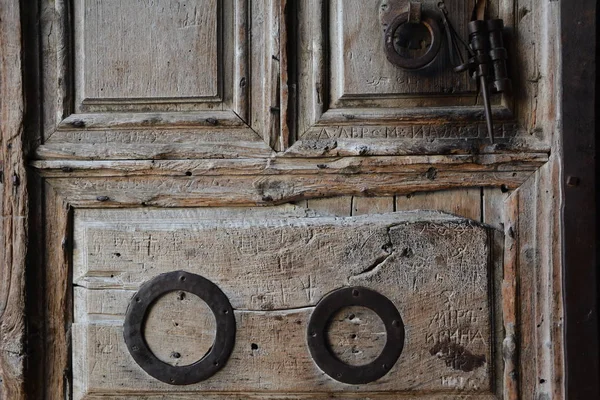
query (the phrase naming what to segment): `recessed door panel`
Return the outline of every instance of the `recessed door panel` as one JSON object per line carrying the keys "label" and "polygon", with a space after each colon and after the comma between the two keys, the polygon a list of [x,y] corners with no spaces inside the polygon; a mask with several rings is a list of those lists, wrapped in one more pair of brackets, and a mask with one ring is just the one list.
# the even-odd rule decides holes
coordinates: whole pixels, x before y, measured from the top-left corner
{"label": "recessed door panel", "polygon": [[[284,206],[269,209],[77,210],[74,216],[74,275],[75,293],[74,354],[76,398],[102,393],[109,394],[144,392],[273,392],[277,393],[388,392],[444,394],[458,390],[491,396],[495,352],[492,325],[490,229],[469,220],[435,212],[404,212],[345,217],[324,216],[303,208]],[[161,274],[178,270],[202,276],[217,285],[232,303],[237,327],[233,352],[220,371],[202,382],[181,386],[166,384],[147,374],[131,357],[123,337],[125,314],[141,285]],[[390,371],[378,380],[364,384],[346,384],[323,372],[312,358],[307,341],[309,319],[319,303],[328,293],[344,287],[370,288],[391,301],[401,316],[405,332],[404,347],[395,365],[385,366]],[[388,337],[371,310],[349,305],[332,311],[332,320],[327,322],[328,342],[335,357],[350,365],[364,365],[378,356]],[[175,292],[153,315],[163,315],[163,326],[152,317],[146,334],[165,363],[191,364],[192,349],[203,347],[202,338],[212,338],[209,324],[194,330],[195,318],[190,319],[187,293],[178,301]],[[162,331],[181,337],[157,345],[156,341]],[[197,321],[211,320],[198,311]],[[180,332],[195,332],[188,341]]]}

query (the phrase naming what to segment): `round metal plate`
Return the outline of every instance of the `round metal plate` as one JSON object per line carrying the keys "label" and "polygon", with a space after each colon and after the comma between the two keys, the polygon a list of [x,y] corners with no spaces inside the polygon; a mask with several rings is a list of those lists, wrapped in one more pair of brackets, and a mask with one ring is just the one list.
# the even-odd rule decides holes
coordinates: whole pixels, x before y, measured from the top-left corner
{"label": "round metal plate", "polygon": [[[387,374],[399,358],[403,348],[405,335],[404,324],[398,311],[392,302],[386,297],[372,290],[362,287],[350,287],[336,290],[326,295],[317,305],[310,318],[307,333],[307,341],[311,356],[321,370],[334,379],[347,384],[364,384],[375,381]],[[368,364],[359,366],[348,365],[337,358],[329,348],[326,330],[333,314],[342,308],[349,306],[362,306],[370,309],[378,315],[385,325],[387,337],[385,345],[381,353],[375,360]]]}
{"label": "round metal plate", "polygon": [[384,39],[385,52],[387,57],[390,62],[401,68],[409,70],[416,70],[424,68],[431,64],[439,52],[441,47],[442,37],[441,29],[438,20],[432,12],[427,10],[423,10],[421,16],[421,23],[428,29],[431,36],[431,43],[426,53],[420,57],[412,58],[401,56],[396,50],[394,44],[394,36],[397,29],[403,24],[408,23],[409,17],[409,12],[398,15],[388,26],[385,32]]}
{"label": "round metal plate", "polygon": [[[207,379],[213,375],[225,365],[233,349],[235,340],[236,326],[233,310],[227,297],[215,284],[201,276],[182,271],[176,271],[159,275],[151,280],[143,284],[131,301],[128,307],[124,324],[124,337],[127,347],[135,362],[151,376],[163,382],[174,385],[184,385],[196,383]],[[214,314],[216,321],[216,333],[213,345],[207,354],[200,360],[190,365],[184,366],[172,366],[158,359],[151,351],[144,338],[143,325],[149,308],[158,298],[171,291],[184,291],[197,295],[208,305]]]}

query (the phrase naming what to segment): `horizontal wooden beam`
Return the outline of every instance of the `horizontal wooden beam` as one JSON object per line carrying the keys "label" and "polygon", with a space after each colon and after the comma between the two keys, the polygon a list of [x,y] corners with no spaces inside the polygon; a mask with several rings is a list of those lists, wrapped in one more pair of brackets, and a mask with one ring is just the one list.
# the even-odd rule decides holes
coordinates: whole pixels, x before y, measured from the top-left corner
{"label": "horizontal wooden beam", "polygon": [[549,159],[547,153],[526,153],[522,154],[503,154],[410,156],[304,158],[281,157],[242,159],[165,160],[130,160],[96,161],[60,160],[35,161],[30,164],[44,177],[51,178],[86,177],[135,176],[204,176],[239,175],[337,175],[376,174],[427,174],[428,179],[439,172],[456,173],[474,173],[535,171]]}
{"label": "horizontal wooden beam", "polygon": [[465,187],[500,187],[506,190],[516,189],[531,175],[533,171],[484,171],[476,173],[464,171],[438,170],[431,167],[426,172],[361,174],[296,174],[274,175],[241,175],[159,176],[153,175],[117,176],[110,179],[101,176],[95,177],[50,178],[46,180],[65,201],[75,207],[93,208],[154,206],[159,207],[244,206],[257,205],[272,205],[307,199],[347,195],[368,196],[388,196]]}

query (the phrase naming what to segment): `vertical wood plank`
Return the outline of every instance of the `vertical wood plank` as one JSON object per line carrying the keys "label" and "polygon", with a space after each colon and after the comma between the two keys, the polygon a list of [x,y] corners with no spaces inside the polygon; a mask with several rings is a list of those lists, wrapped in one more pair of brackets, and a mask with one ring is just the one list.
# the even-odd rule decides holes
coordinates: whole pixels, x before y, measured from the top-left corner
{"label": "vertical wood plank", "polygon": [[519,246],[518,228],[519,222],[519,197],[517,192],[507,200],[505,230],[505,242],[504,265],[502,288],[502,308],[504,331],[503,351],[502,351],[504,362],[503,383],[504,399],[509,400],[517,400],[519,397],[518,386],[518,352],[519,344],[517,340],[517,306],[518,302],[517,295],[517,289]]}
{"label": "vertical wood plank", "polygon": [[72,247],[71,222],[71,208],[55,191],[47,182],[45,188],[45,227],[46,249],[44,258],[46,319],[44,341],[46,370],[44,383],[46,399],[67,399],[71,392],[70,381],[70,363],[71,351],[70,324],[72,320],[72,313],[70,256]]}
{"label": "vertical wood plank", "polygon": [[234,74],[234,110],[239,117],[248,124],[249,120],[249,93],[248,89],[249,85],[248,46],[248,41],[249,13],[247,0],[235,0],[234,12],[235,26],[234,44],[235,52],[234,57],[238,60],[243,60],[243,62],[237,62]]}
{"label": "vertical wood plank", "polygon": [[280,144],[279,140],[281,127],[280,122],[281,111],[280,96],[280,73],[281,67],[280,56],[280,42],[281,6],[279,1],[268,1],[268,15],[269,21],[266,27],[267,31],[267,41],[265,45],[267,53],[265,56],[266,68],[266,73],[264,76],[265,83],[263,87],[264,104],[267,105],[270,111],[267,115],[267,120],[265,134],[265,142],[276,150],[280,150]]}
{"label": "vertical wood plank", "polygon": [[395,201],[393,196],[383,197],[363,197],[355,196],[352,200],[352,215],[356,215],[371,214],[393,212],[394,210],[394,201]]}
{"label": "vertical wood plank", "polygon": [[536,300],[539,295],[536,291],[536,266],[535,230],[536,212],[535,183],[533,179],[524,184],[517,192],[518,196],[518,217],[515,232],[518,238],[518,247],[516,256],[518,260],[518,305],[519,359],[526,360],[538,360],[534,362],[527,362],[519,363],[519,373],[518,371],[520,393],[523,398],[536,398],[538,364],[542,362],[536,358],[537,350],[537,330],[536,325],[543,316],[536,314]]}
{"label": "vertical wood plank", "polygon": [[504,232],[506,224],[505,205],[512,192],[497,188],[482,188],[482,221],[486,224],[491,226],[496,229],[492,233],[491,241],[492,251],[494,255],[493,260],[492,283],[494,300],[493,304],[494,322],[494,342],[495,350],[494,354],[499,355],[494,358],[494,369],[499,372],[494,376],[496,382],[496,386],[500,391],[497,396],[502,395],[509,399],[508,391],[505,384],[505,375],[501,372],[505,370],[505,363],[503,357],[499,356],[500,354],[504,355],[503,350],[505,346],[506,331],[505,330],[503,298],[502,292],[504,279],[505,253],[505,237]]}
{"label": "vertical wood plank", "polygon": [[25,348],[24,336],[25,332],[25,278],[27,247],[28,205],[27,180],[24,158],[23,127],[24,105],[21,63],[22,45],[19,1],[0,3],[0,86],[2,93],[0,100],[0,135],[1,169],[0,190],[2,206],[0,256],[0,398],[14,400],[26,399],[24,380]]}
{"label": "vertical wood plank", "polygon": [[397,196],[396,201],[396,211],[407,210],[437,210],[446,212],[475,220],[480,222],[482,216],[481,207],[481,188],[471,188],[469,189],[462,189],[448,190],[432,192],[416,193],[404,196]]}
{"label": "vertical wood plank", "polygon": [[351,216],[352,212],[352,196],[340,196],[338,197],[327,198],[317,199],[311,199],[307,201],[307,207],[310,209],[323,212],[327,214],[339,216]]}

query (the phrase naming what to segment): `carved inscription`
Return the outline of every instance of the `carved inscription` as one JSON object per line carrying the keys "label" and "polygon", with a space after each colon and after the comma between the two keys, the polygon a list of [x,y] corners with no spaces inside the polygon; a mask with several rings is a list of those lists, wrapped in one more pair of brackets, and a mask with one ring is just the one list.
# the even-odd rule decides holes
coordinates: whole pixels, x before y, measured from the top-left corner
{"label": "carved inscription", "polygon": [[477,328],[478,324],[478,319],[477,312],[469,309],[455,310],[450,309],[437,312],[432,318],[429,325],[429,331],[426,335],[425,341],[434,345],[441,343],[452,343],[463,346],[467,346],[478,343],[486,347],[487,342],[481,330]]}
{"label": "carved inscription", "polygon": [[[487,137],[487,129],[485,125],[481,124],[459,125],[445,124],[447,125],[392,125],[388,126],[376,125],[372,126],[366,125],[316,126],[310,129],[301,136],[302,139],[426,139],[430,138],[435,139],[452,139],[469,138],[474,139]],[[513,123],[500,124],[498,123],[494,126],[495,134],[495,138],[511,138],[518,135],[518,125]]]}

